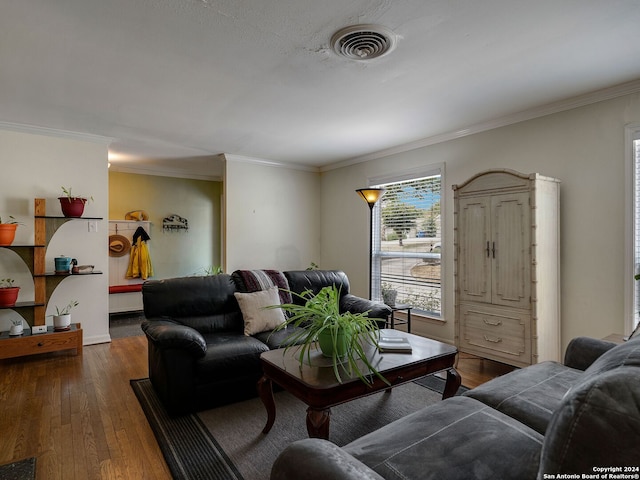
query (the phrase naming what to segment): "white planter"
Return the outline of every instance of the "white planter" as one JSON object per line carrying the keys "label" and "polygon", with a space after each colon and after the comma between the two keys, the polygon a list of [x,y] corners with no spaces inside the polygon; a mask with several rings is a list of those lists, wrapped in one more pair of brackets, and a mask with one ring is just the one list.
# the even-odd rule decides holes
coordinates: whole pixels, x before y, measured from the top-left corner
{"label": "white planter", "polygon": [[11,327],[10,328],[9,335],[11,336],[15,336],[22,335],[23,333],[23,323],[21,322],[19,323],[13,323]]}
{"label": "white planter", "polygon": [[53,315],[54,331],[68,330],[70,326],[71,321],[71,317],[70,313],[65,315]]}

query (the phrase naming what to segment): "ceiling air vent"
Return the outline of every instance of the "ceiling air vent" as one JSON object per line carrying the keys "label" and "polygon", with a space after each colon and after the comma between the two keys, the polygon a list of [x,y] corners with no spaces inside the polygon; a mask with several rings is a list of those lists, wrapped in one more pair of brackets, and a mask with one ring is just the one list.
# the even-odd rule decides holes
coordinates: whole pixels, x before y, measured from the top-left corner
{"label": "ceiling air vent", "polygon": [[331,45],[333,49],[338,55],[355,60],[368,60],[382,56],[393,50],[396,38],[394,33],[390,30],[381,26],[364,24],[366,25],[356,25],[343,28],[334,34],[331,39]]}

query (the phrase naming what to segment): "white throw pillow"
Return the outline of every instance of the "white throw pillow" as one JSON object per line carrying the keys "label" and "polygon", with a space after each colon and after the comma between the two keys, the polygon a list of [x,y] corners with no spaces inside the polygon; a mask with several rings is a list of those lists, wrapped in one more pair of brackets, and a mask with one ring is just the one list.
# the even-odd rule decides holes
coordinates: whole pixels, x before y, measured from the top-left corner
{"label": "white throw pillow", "polygon": [[279,325],[285,322],[285,317],[281,308],[264,308],[273,305],[280,305],[280,300],[278,292],[278,288],[274,286],[268,289],[250,293],[246,293],[234,292],[242,313],[244,321],[244,335],[249,336],[262,332],[273,330]]}

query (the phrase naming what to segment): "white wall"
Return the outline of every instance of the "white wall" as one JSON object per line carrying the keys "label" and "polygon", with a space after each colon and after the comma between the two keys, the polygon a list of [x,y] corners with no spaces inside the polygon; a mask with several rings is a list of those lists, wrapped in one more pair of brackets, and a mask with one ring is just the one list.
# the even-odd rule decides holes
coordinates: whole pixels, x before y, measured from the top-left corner
{"label": "white wall", "polygon": [[[70,277],[63,280],[54,292],[47,307],[47,315],[55,313],[55,305],[62,307],[72,300],[78,300],[81,304],[72,310],[72,322],[82,322],[85,344],[98,343],[110,340],[108,329],[108,300],[107,296],[108,274],[107,223],[108,201],[107,146],[106,139],[87,137],[83,139],[53,137],[37,134],[0,130],[0,163],[3,167],[0,194],[0,216],[13,215],[23,223],[18,229],[14,244],[34,244],[34,198],[45,198],[47,203],[47,215],[62,216],[57,198],[61,193],[61,186],[72,187],[73,193],[93,196],[94,200],[86,205],[84,216],[101,217],[105,220],[98,221],[98,232],[88,233],[88,221],[76,220],[64,223],[49,245],[46,255],[46,271],[54,271],[54,257],[62,254],[78,259],[80,264],[92,264],[105,274],[82,277]],[[19,301],[33,301],[33,281],[29,272],[13,252],[0,248],[0,278],[10,276],[18,281],[21,287]],[[0,330],[9,330],[11,311],[2,310],[0,314]],[[52,319],[48,316],[46,324],[52,324]]]}
{"label": "white wall", "polygon": [[445,163],[443,247],[446,258],[444,277],[444,325],[429,324],[425,327],[432,336],[452,342],[454,337],[453,228],[452,184],[461,183],[477,172],[493,168],[508,168],[527,173],[536,172],[561,179],[561,208],[562,344],[579,335],[598,337],[624,332],[624,283],[625,207],[625,156],[624,142],[625,124],[640,122],[640,94],[633,94],[395,155],[326,172],[322,176],[322,266],[343,268],[349,276],[355,294],[366,295],[368,267],[368,208],[353,190],[368,185],[368,178],[431,164]]}
{"label": "white wall", "polygon": [[312,262],[320,263],[320,194],[319,173],[273,165],[234,156],[227,155],[225,162],[224,195],[224,230],[226,250],[225,271],[231,272],[237,269],[276,269],[281,270],[304,269]]}

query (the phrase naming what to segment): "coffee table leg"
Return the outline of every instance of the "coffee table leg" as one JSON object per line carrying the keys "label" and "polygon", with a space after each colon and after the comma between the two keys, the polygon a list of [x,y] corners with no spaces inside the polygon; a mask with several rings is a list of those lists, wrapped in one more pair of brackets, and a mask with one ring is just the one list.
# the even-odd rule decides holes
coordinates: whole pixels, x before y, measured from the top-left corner
{"label": "coffee table leg", "polygon": [[306,421],[308,434],[310,438],[319,438],[328,440],[329,435],[330,415],[330,408],[320,410],[312,409],[310,406],[307,410],[307,416]]}
{"label": "coffee table leg", "polygon": [[268,377],[264,376],[257,382],[257,389],[260,397],[267,410],[267,422],[263,430],[263,434],[267,434],[274,424],[276,413],[275,403],[273,395],[272,384],[271,380]]}
{"label": "coffee table leg", "polygon": [[445,399],[454,396],[461,384],[461,375],[452,367],[447,370],[447,377],[442,399]]}

